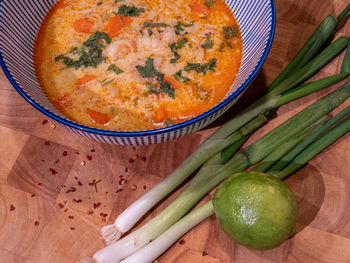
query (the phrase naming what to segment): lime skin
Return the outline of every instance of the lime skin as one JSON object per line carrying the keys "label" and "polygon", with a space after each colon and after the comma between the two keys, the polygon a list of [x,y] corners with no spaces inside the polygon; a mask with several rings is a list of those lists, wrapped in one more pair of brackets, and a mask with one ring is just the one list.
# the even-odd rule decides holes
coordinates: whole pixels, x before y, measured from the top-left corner
{"label": "lime skin", "polygon": [[280,180],[270,175],[256,172],[242,172],[232,176],[219,186],[214,195],[213,204],[216,217],[222,229],[235,241],[239,244],[252,249],[261,250],[271,249],[278,246],[293,235],[296,223],[297,209],[297,203],[295,197],[288,187]]}

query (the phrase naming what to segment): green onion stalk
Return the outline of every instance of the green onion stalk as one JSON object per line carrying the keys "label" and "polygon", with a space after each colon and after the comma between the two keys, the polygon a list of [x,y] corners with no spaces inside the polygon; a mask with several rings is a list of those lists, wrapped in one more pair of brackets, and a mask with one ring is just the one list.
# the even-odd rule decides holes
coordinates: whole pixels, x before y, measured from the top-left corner
{"label": "green onion stalk", "polygon": [[[152,262],[162,254],[186,233],[207,218],[215,213],[213,202],[210,200],[203,205],[189,213],[181,219],[153,241],[125,259],[120,262],[122,263],[148,263]],[[343,135],[350,131],[350,117],[348,117],[333,128],[319,139],[315,141],[309,146],[298,154],[298,156],[293,159],[289,165],[273,176],[275,176],[282,180],[300,168]],[[306,136],[306,141],[315,140],[315,134],[322,134],[325,130],[326,127],[331,127],[342,118],[349,113],[349,107],[334,118],[320,127],[315,129],[313,133],[309,130],[309,136]],[[274,156],[280,156],[281,154],[280,148],[277,148]],[[263,166],[258,166],[260,169],[253,169],[256,171],[266,172]]]}
{"label": "green onion stalk", "polygon": [[227,161],[224,165],[220,166],[216,164],[207,166],[196,175],[191,181],[187,187],[173,202],[158,215],[149,222],[125,237],[113,244],[102,249],[94,254],[93,259],[97,262],[102,262],[106,263],[119,262],[156,239],[159,236],[184,216],[201,198],[222,181],[229,177],[234,173],[242,171],[268,157],[285,142],[296,138],[297,143],[303,139],[304,134],[312,133],[313,128],[322,125],[325,116],[350,97],[350,81],[338,88],[334,91],[320,99],[308,107],[274,129],[247,147]]}
{"label": "green onion stalk", "polygon": [[[312,76],[320,69],[330,61],[346,47],[349,41],[346,37],[341,37],[335,41],[319,54],[315,56],[334,31],[338,22],[333,16],[327,16],[301,50],[282,76],[270,86],[267,93],[245,110],[228,122],[215,132],[204,142],[179,166],[161,182],[133,203],[119,215],[113,224],[106,226],[101,229],[102,236],[107,245],[113,244],[125,233],[131,229],[148,211],[192,174],[204,163],[221,151],[238,141],[245,136],[261,126],[268,120],[262,116],[282,105],[297,98],[311,93],[318,89],[312,91],[309,86],[306,88],[300,87],[303,93],[293,93],[288,98],[282,94],[297,87]],[[344,72],[327,80],[334,84],[344,79],[349,73]],[[323,88],[314,84],[319,89]],[[339,22],[343,19],[339,17]],[[321,85],[325,86],[324,81]]]}

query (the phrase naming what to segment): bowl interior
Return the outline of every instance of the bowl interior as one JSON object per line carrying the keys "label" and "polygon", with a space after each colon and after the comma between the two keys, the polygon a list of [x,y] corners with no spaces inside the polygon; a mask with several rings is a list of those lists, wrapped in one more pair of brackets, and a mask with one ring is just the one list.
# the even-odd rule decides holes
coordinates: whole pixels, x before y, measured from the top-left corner
{"label": "bowl interior", "polygon": [[[83,132],[85,136],[92,137],[88,134],[99,134],[105,136],[119,136],[123,137],[142,136],[148,136],[176,131],[180,129],[179,133],[187,133],[201,128],[213,121],[229,108],[238,98],[248,86],[261,67],[270,48],[274,33],[275,25],[275,10],[273,0],[225,0],[234,14],[240,26],[243,39],[243,59],[238,77],[225,97],[218,105],[206,112],[190,120],[168,127],[154,130],[135,132],[119,132],[102,130],[89,127],[73,122],[61,114],[50,102],[42,91],[38,83],[34,69],[33,56],[33,50],[36,37],[42,21],[47,13],[58,0],[0,0],[0,63],[4,72],[14,87],[27,101],[44,114],[71,130]],[[186,131],[181,131],[184,127],[188,127]]]}

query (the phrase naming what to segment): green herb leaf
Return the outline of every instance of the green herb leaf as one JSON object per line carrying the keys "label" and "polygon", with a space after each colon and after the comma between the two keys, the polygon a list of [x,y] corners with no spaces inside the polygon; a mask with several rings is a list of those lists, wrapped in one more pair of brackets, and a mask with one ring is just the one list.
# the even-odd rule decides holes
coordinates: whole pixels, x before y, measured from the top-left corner
{"label": "green herb leaf", "polygon": [[201,73],[205,75],[206,75],[208,71],[215,71],[216,63],[216,58],[212,58],[210,62],[206,63],[201,65],[200,63],[191,63],[187,62],[187,64],[185,68],[184,69],[185,71],[189,71],[193,70],[197,72],[197,73]]}
{"label": "green herb leaf", "polygon": [[120,69],[120,68],[114,65],[110,65],[108,68],[109,71],[113,71],[114,72],[118,75],[124,72],[124,71]]}
{"label": "green herb leaf", "polygon": [[[100,64],[102,63],[104,59],[102,55],[102,51],[105,46],[100,40],[104,40],[108,44],[112,41],[106,33],[101,33],[97,31],[93,34],[85,41],[81,47],[73,47],[69,53],[64,55],[57,56],[54,61],[58,61],[62,60],[64,64],[65,64],[67,68],[73,67],[77,69],[83,66],[86,67],[92,67],[96,68]],[[71,54],[80,56],[78,57],[80,58],[76,60],[68,56]]]}
{"label": "green herb leaf", "polygon": [[175,30],[175,33],[178,35],[185,35],[188,33],[186,32],[182,32],[185,30],[184,27],[189,27],[193,26],[194,22],[192,21],[191,23],[187,24],[180,22],[176,22],[178,23],[174,26]]}
{"label": "green herb leaf", "polygon": [[143,8],[138,8],[134,6],[131,6],[123,5],[119,7],[117,14],[119,15],[135,17],[136,16],[140,16],[140,14],[145,12],[145,9]]}
{"label": "green herb leaf", "polygon": [[182,70],[181,70],[177,72],[173,75],[174,78],[180,81],[182,80],[183,82],[187,82],[191,80],[191,79],[185,76],[182,76]]}
{"label": "green herb leaf", "polygon": [[216,1],[215,3],[215,0],[205,0],[205,5],[210,8],[211,7],[214,5],[215,5]]}
{"label": "green herb leaf", "polygon": [[101,83],[102,87],[103,86],[107,85],[113,82],[113,80],[104,79]]}
{"label": "green herb leaf", "polygon": [[235,26],[233,25],[231,26],[225,26],[223,27],[223,31],[225,38],[225,39],[229,39],[233,38],[237,36],[237,30]]}
{"label": "green herb leaf", "polygon": [[209,33],[210,34],[206,34],[206,38],[204,42],[201,46],[201,47],[205,49],[209,49],[213,47],[213,43],[210,39],[211,34]]}
{"label": "green herb leaf", "polygon": [[97,6],[104,4],[103,3],[103,1],[99,1],[97,4]]}
{"label": "green herb leaf", "polygon": [[163,23],[156,23],[148,22],[144,22],[142,28],[146,28],[159,27],[167,27],[167,24]]}
{"label": "green herb leaf", "polygon": [[[146,62],[146,65],[144,66],[137,65],[136,68],[141,76],[145,78],[156,77],[157,77],[157,80],[160,85],[159,93],[160,92],[167,94],[170,98],[175,98],[175,90],[172,88],[170,83],[166,82],[164,82],[164,74],[161,73],[154,69],[153,60],[152,58],[148,58]],[[146,83],[147,87],[151,90],[150,88],[151,86],[150,85]],[[152,90],[155,90],[153,86]]]}
{"label": "green herb leaf", "polygon": [[157,76],[158,72],[154,69],[153,60],[152,58],[148,58],[144,67],[139,65],[136,66],[136,68],[141,76],[144,78],[147,78]]}
{"label": "green herb leaf", "polygon": [[181,49],[188,41],[188,39],[186,38],[181,38],[183,39],[179,40],[177,44],[175,43],[173,43],[170,45],[169,46],[174,55],[174,58],[170,60],[170,63],[173,64],[177,62],[181,57],[178,53],[177,50]]}

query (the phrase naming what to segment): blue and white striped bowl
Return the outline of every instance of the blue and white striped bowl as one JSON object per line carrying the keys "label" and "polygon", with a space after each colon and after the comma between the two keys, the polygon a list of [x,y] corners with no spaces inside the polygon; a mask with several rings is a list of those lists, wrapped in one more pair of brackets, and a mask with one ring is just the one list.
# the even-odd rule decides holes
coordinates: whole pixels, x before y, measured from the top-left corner
{"label": "blue and white striped bowl", "polygon": [[247,88],[256,75],[263,64],[269,51],[274,34],[275,26],[275,9],[273,0],[225,0],[235,15],[240,26],[243,39],[243,56],[241,68],[237,79],[227,95],[220,103],[203,114],[184,122],[168,127],[152,130],[132,132],[118,132],[88,127],[69,120],[53,107],[39,86],[35,73],[33,63],[33,50],[35,39],[42,21],[47,13],[57,0],[0,0],[0,64],[7,77],[17,91],[32,105],[41,112],[69,130],[86,137],[103,142],[125,145],[146,145],[168,141],[201,129],[216,119],[235,103]]}

